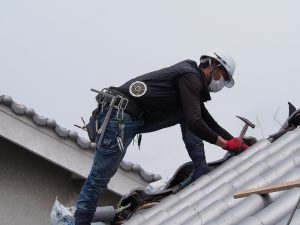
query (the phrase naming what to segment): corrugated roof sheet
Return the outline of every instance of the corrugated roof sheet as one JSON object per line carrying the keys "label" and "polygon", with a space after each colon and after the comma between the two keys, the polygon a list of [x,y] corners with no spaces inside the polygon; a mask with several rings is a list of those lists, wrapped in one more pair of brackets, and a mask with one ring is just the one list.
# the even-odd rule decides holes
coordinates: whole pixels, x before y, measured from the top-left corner
{"label": "corrugated roof sheet", "polygon": [[[0,95],[0,103],[10,108],[17,115],[22,116],[26,116],[32,119],[33,122],[38,125],[43,129],[43,127],[47,127],[52,129],[55,133],[63,139],[69,139],[77,143],[78,146],[83,149],[95,149],[95,144],[84,138],[79,136],[76,131],[67,129],[57,124],[55,120],[50,118],[45,117],[37,114],[35,110],[22,104],[19,104],[14,101],[11,96],[4,95]],[[161,175],[150,173],[146,171],[138,164],[134,164],[126,161],[122,161],[119,166],[122,169],[126,171],[131,171],[136,173],[140,175],[145,181],[149,182],[153,182],[161,179]]]}
{"label": "corrugated roof sheet", "polygon": [[[152,208],[141,212],[123,224],[130,225],[191,225],[195,224],[202,225],[233,225],[237,224],[244,225],[285,225],[300,196],[300,188],[294,188],[290,190],[272,193],[265,196],[254,194],[246,198],[236,199],[233,198],[234,193],[242,190],[290,181],[296,180],[300,180],[300,126],[298,128],[286,134],[271,144],[267,139],[258,142],[246,151],[239,155],[234,157],[213,171],[197,180],[193,183],[181,191],[166,198]],[[300,224],[300,209],[297,209],[291,224]]]}

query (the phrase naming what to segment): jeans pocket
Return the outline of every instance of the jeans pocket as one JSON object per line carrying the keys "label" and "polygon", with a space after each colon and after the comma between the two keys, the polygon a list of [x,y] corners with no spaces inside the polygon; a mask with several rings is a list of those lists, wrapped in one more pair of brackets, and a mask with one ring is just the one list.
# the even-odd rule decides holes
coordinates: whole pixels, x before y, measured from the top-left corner
{"label": "jeans pocket", "polygon": [[117,152],[118,150],[119,152],[119,147],[117,141],[117,135],[119,128],[119,122],[114,118],[112,118],[107,126],[106,130],[102,132],[105,132],[103,137],[102,142],[97,144],[98,147],[100,144],[100,148],[98,149],[99,153],[106,154],[112,154]]}

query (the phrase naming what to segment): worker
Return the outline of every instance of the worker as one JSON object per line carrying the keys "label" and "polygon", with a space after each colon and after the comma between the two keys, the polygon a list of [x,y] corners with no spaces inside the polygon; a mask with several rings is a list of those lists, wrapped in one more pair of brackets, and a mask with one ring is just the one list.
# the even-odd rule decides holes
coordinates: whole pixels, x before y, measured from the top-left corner
{"label": "worker", "polygon": [[[186,60],[165,68],[139,76],[118,87],[111,87],[100,93],[97,97],[99,104],[98,108],[94,111],[88,126],[90,139],[96,142],[96,149],[92,169],[80,193],[75,214],[75,225],[90,225],[93,216],[100,196],[106,189],[111,178],[116,172],[119,164],[123,158],[129,145],[136,135],[143,133],[151,132],[178,124],[180,124],[184,143],[189,155],[193,162],[194,170],[192,175],[194,180],[207,173],[211,170],[206,161],[203,140],[216,145],[228,151],[245,150],[249,147],[239,138],[235,138],[218,124],[210,114],[204,104],[211,99],[210,92],[220,92],[225,85],[228,89],[234,86],[235,61],[228,55],[219,51],[213,51],[201,56],[199,66],[194,60]],[[115,96],[115,98],[108,98],[107,96]]]}

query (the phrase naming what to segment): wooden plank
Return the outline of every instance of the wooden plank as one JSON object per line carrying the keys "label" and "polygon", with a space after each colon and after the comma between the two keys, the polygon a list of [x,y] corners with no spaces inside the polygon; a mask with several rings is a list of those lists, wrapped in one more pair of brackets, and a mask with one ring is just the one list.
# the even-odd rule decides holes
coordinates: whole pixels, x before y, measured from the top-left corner
{"label": "wooden plank", "polygon": [[294,188],[295,187],[300,187],[300,180],[295,181],[279,184],[271,185],[259,188],[250,189],[239,192],[233,195],[235,199],[240,198],[247,197],[252,194],[259,194],[261,195],[270,193],[275,192],[282,191]]}

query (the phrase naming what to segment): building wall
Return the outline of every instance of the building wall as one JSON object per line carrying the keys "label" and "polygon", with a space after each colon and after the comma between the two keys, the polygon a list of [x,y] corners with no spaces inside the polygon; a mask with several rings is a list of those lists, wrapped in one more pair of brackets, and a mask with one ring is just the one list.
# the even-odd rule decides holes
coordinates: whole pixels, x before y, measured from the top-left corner
{"label": "building wall", "polygon": [[[41,158],[26,150],[0,137],[0,225],[45,225],[50,224],[50,213],[54,202],[57,196],[59,201],[66,206],[75,206],[77,198],[84,180],[76,180],[71,178],[71,173],[53,164],[46,160]],[[119,196],[108,191],[101,199],[101,205],[114,205],[119,201]]]}

